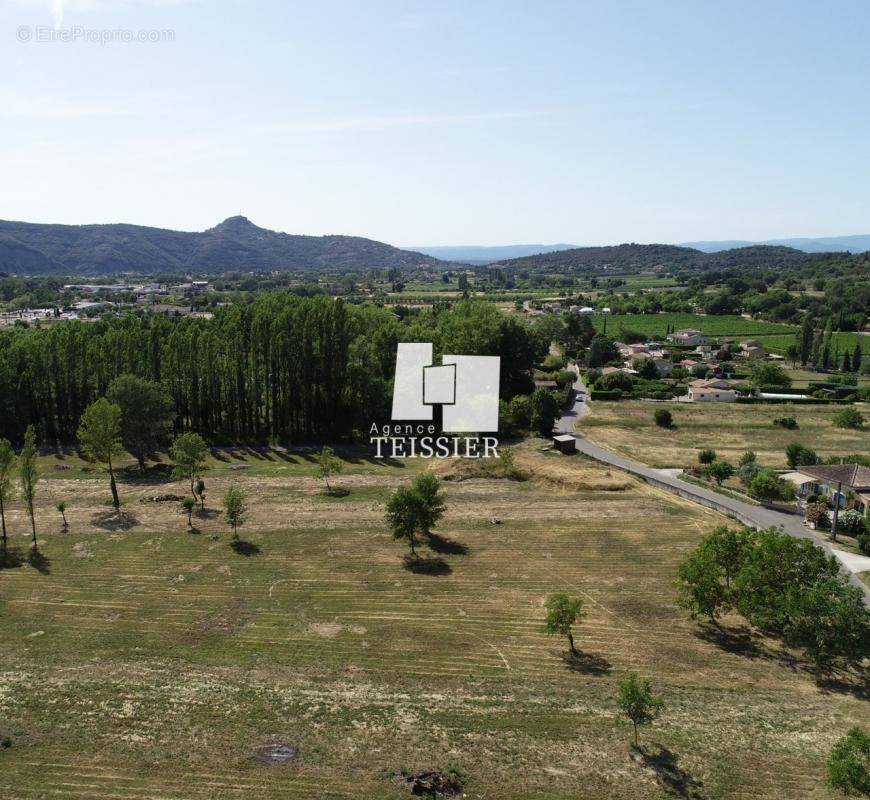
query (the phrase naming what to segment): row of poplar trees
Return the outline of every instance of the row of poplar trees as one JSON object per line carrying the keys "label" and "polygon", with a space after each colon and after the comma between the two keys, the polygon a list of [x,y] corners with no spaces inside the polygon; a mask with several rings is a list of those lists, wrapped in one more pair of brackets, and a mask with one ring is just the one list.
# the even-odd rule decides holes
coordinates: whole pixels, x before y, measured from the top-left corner
{"label": "row of poplar trees", "polygon": [[0,436],[20,443],[29,424],[35,425],[43,445],[75,442],[80,416],[91,402],[105,394],[114,379],[124,374],[163,384],[173,401],[176,432],[199,431],[215,440],[243,442],[338,440],[368,429],[373,421],[388,421],[397,341],[434,341],[437,352],[502,355],[502,383],[509,395],[521,387],[535,358],[547,345],[530,329],[486,303],[462,301],[451,309],[425,310],[400,321],[388,310],[372,306],[355,306],[331,297],[304,298],[289,292],[274,292],[218,309],[213,318],[174,318],[144,313],[90,322],[65,322],[40,328],[10,328],[0,331]]}

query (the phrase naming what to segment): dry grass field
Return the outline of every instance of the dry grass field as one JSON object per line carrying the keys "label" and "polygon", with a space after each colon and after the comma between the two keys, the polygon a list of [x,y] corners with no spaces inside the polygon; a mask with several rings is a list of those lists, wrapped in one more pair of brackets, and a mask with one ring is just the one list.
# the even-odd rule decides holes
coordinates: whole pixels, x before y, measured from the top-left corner
{"label": "dry grass field", "polygon": [[[594,403],[593,413],[581,420],[577,429],[585,437],[602,446],[622,453],[654,467],[680,467],[696,463],[698,449],[712,448],[723,458],[735,464],[741,453],[749,449],[756,451],[760,462],[773,468],[786,468],[785,447],[791,442],[798,442],[813,449],[822,457],[849,454],[867,454],[870,450],[870,424],[860,431],[836,428],[832,422],[837,406],[659,403],[636,401]],[[656,427],[652,414],[659,407],[669,408],[673,415],[675,428],[667,430]],[[793,416],[800,426],[797,430],[787,430],[773,425],[774,418]],[[857,407],[870,421],[870,409],[864,404]]]}
{"label": "dry grass field", "polygon": [[[162,492],[184,493],[182,485],[121,482],[122,514],[116,517],[105,503],[109,489],[101,475],[67,470],[40,484],[40,544],[46,560],[41,572],[28,565],[0,571],[0,740],[8,736],[12,746],[0,750],[0,796],[13,800],[57,798],[134,800],[272,798],[398,798],[409,796],[394,774],[403,769],[459,767],[467,776],[466,797],[504,799],[825,798],[824,761],[833,741],[868,714],[858,687],[820,679],[799,656],[745,630],[720,638],[688,620],[674,605],[674,569],[682,555],[723,518],[578,457],[564,458],[525,446],[517,450],[517,464],[536,477],[525,482],[474,476],[474,469],[441,464],[449,506],[424,573],[405,568],[403,547],[385,530],[383,501],[412,469],[350,461],[337,482],[348,494],[326,498],[304,464],[278,460],[235,475],[219,463],[207,475],[207,513],[194,518],[197,533],[188,533],[177,503],[139,502]],[[663,718],[642,732],[642,750],[630,750],[630,727],[616,712],[617,684],[631,669],[651,678],[667,704]],[[581,596],[586,615],[576,634],[583,658],[569,660],[564,642],[542,633],[543,600],[556,590]],[[252,514],[235,549],[217,512],[221,493],[233,478],[251,492]],[[297,760],[282,767],[256,760],[255,748],[272,741],[298,747]],[[16,547],[28,544],[22,510],[17,500],[10,515]],[[71,533],[60,534],[54,502],[68,499]]]}

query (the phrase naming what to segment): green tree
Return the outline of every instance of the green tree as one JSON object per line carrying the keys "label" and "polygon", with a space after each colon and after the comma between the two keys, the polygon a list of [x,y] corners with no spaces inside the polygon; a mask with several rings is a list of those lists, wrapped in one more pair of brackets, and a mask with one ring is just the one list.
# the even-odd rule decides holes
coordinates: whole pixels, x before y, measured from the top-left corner
{"label": "green tree", "polygon": [[715,461],[707,466],[707,474],[714,479],[719,487],[726,480],[733,476],[735,471],[733,466],[728,461]]}
{"label": "green tree", "polygon": [[631,672],[626,680],[622,681],[619,686],[618,704],[620,709],[631,722],[633,726],[635,748],[638,744],[638,727],[650,723],[659,716],[664,707],[663,701],[654,695],[649,680],[639,678],[635,672]]}
{"label": "green tree", "polygon": [[388,499],[386,518],[395,539],[403,539],[408,543],[412,557],[416,557],[417,534],[419,530],[419,521],[422,511],[422,499],[408,487],[401,487]]}
{"label": "green tree", "polygon": [[336,456],[332,447],[324,446],[317,458],[317,469],[319,477],[325,482],[327,493],[331,494],[332,490],[329,481],[329,477],[335,474],[341,474],[343,467],[343,462]]}
{"label": "green tree", "polygon": [[713,463],[715,460],[716,462],[717,455],[714,449],[706,448],[698,451],[698,462],[705,465]]}
{"label": "green tree", "polygon": [[591,341],[588,352],[587,359],[587,366],[592,367],[598,367],[606,365],[612,360],[616,359],[619,353],[612,339],[602,334],[597,334]]}
{"label": "green tree", "polygon": [[32,530],[32,548],[34,552],[38,550],[35,520],[35,501],[36,487],[40,478],[37,460],[38,456],[34,426],[28,425],[25,435],[24,444],[18,458],[19,474],[22,494]]}
{"label": "green tree", "polygon": [[805,447],[799,443],[791,443],[786,446],[785,453],[788,464],[790,468],[794,469],[800,466],[809,466],[819,463],[818,455],[811,449]]}
{"label": "green tree", "polygon": [[835,413],[832,420],[834,425],[839,428],[850,429],[859,429],[863,427],[866,421],[862,414],[853,406],[847,406]]}
{"label": "green tree", "polygon": [[416,548],[418,537],[428,535],[445,511],[445,500],[440,488],[440,481],[430,473],[419,473],[408,487],[400,487],[388,500],[386,518],[395,538],[407,541],[412,556],[416,558]]}
{"label": "green tree", "polygon": [[673,425],[673,420],[672,413],[668,410],[663,408],[655,409],[654,416],[654,421],[657,426],[670,429]]}
{"label": "green tree", "polygon": [[201,511],[205,511],[205,492],[206,486],[204,481],[201,477],[197,479],[195,486],[196,493],[199,497]]}
{"label": "green tree", "polygon": [[791,379],[780,365],[772,362],[759,362],[753,366],[750,379],[753,384],[758,387],[770,386],[772,387],[787,388],[791,386]]}
{"label": "green tree", "polygon": [[172,475],[175,480],[189,480],[191,494],[195,500],[197,496],[195,488],[195,480],[206,468],[206,461],[208,453],[208,447],[200,435],[195,433],[185,433],[176,437],[170,451],[170,456],[174,466]]}
{"label": "green tree", "polygon": [[537,387],[531,396],[532,408],[532,425],[543,438],[551,435],[555,418],[559,415],[559,404],[553,393],[542,387]]}
{"label": "green tree", "polygon": [[748,485],[749,494],[756,499],[769,502],[776,501],[789,501],[794,499],[796,491],[793,484],[777,475],[771,470],[762,468],[755,476]]}
{"label": "green tree", "polygon": [[79,443],[84,454],[90,459],[106,465],[109,475],[113,506],[117,510],[121,506],[113,469],[113,458],[123,452],[123,445],[121,439],[121,410],[119,406],[111,403],[106,398],[100,398],[87,407],[81,418],[78,433]]}
{"label": "green tree", "polygon": [[196,500],[192,497],[186,497],[181,502],[182,508],[187,515],[188,523],[188,528],[192,530],[193,527],[192,522],[192,513],[196,506]]}
{"label": "green tree", "polygon": [[828,760],[828,785],[848,796],[861,796],[870,797],[870,735],[859,726],[850,729],[846,735],[837,741],[832,750]]}
{"label": "green tree", "polygon": [[247,492],[243,489],[232,484],[228,489],[223,498],[224,514],[225,520],[233,528],[233,538],[238,539],[238,527],[242,525],[246,520],[247,516]]}
{"label": "green tree", "polygon": [[733,608],[735,601],[734,583],[745,561],[747,550],[753,540],[753,534],[745,530],[733,529],[723,525],[717,527],[711,534],[703,538],[696,548],[685,557],[678,567],[678,604],[689,611],[693,618],[703,614],[714,623],[720,614]]}
{"label": "green tree", "polygon": [[550,594],[546,602],[547,613],[545,621],[545,631],[551,635],[555,634],[567,637],[571,654],[577,656],[577,652],[574,641],[572,627],[581,616],[582,602],[581,598],[572,598],[564,593]]}
{"label": "green tree", "polygon": [[147,380],[131,374],[124,374],[114,379],[109,386],[106,396],[109,401],[119,406],[121,410],[121,438],[126,448],[135,454],[140,470],[145,471],[145,456],[165,442],[171,430],[175,415],[173,401],[165,387],[156,382]]}
{"label": "green tree", "polygon": [[0,550],[0,562],[6,561],[8,553],[8,539],[5,515],[5,509],[13,494],[14,490],[12,478],[16,463],[14,451],[9,439],[0,439],[0,523],[2,535],[0,539],[2,546]]}
{"label": "green tree", "polygon": [[66,534],[69,530],[68,520],[66,516],[67,504],[65,501],[61,501],[56,504],[56,508],[62,516],[62,532]]}

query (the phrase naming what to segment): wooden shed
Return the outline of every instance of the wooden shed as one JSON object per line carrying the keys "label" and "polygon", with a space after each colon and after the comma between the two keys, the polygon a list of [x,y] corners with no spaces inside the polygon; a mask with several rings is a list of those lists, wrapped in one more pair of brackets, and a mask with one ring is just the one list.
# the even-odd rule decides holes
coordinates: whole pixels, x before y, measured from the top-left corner
{"label": "wooden shed", "polygon": [[555,449],[564,454],[573,454],[577,452],[576,444],[576,440],[574,436],[569,434],[561,434],[553,437],[554,449]]}

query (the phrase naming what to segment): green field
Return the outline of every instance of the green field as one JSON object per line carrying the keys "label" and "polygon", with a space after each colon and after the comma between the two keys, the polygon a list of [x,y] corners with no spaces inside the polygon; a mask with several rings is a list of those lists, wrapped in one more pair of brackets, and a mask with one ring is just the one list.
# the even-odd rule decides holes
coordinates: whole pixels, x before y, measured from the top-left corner
{"label": "green field", "polygon": [[[687,328],[698,329],[710,337],[759,338],[771,352],[783,354],[794,341],[799,328],[795,326],[745,318],[737,315],[724,315],[718,316],[682,313],[660,313],[662,314],[596,315],[593,320],[596,330],[603,331],[606,324],[607,334],[617,338],[621,329],[636,331],[655,337],[664,337],[669,327],[672,331]],[[850,332],[839,332],[832,335],[832,346],[842,354],[853,350],[857,339],[861,341],[863,352],[870,355],[870,337]]]}
{"label": "green field", "polygon": [[[833,798],[824,786],[824,758],[835,740],[867,714],[854,684],[824,680],[798,655],[728,619],[718,635],[689,620],[673,605],[676,562],[723,518],[586,461],[542,454],[529,447],[517,455],[519,465],[540,477],[526,483],[478,478],[447,482],[448,514],[437,528],[443,539],[427,553],[429,574],[409,571],[402,562],[404,548],[385,531],[383,498],[406,479],[405,471],[388,466],[374,473],[350,461],[338,483],[350,493],[340,499],[325,497],[311,475],[241,474],[234,478],[252,493],[252,515],[235,550],[212,501],[189,535],[176,504],[150,502],[153,493],[184,490],[181,485],[121,483],[122,516],[107,510],[105,481],[65,478],[41,483],[39,514],[42,572],[27,565],[0,571],[0,735],[12,745],[0,751],[0,796],[14,800],[41,798],[219,800],[258,798],[408,798],[394,777],[399,770],[458,766],[467,776],[466,797],[523,800],[651,800],[671,796],[735,799]],[[630,726],[616,713],[617,684],[631,669],[651,678],[667,706],[661,719],[641,733],[641,750],[629,750]],[[576,632],[582,658],[569,659],[564,642],[542,633],[543,601],[552,591],[567,591],[584,599],[585,617]],[[300,752],[293,764],[276,768],[255,760],[255,748],[270,741],[291,744]],[[26,524],[18,501],[9,514],[16,546],[26,547]],[[60,535],[54,502],[68,496],[72,533]],[[213,472],[206,479],[216,499],[232,478]]]}

